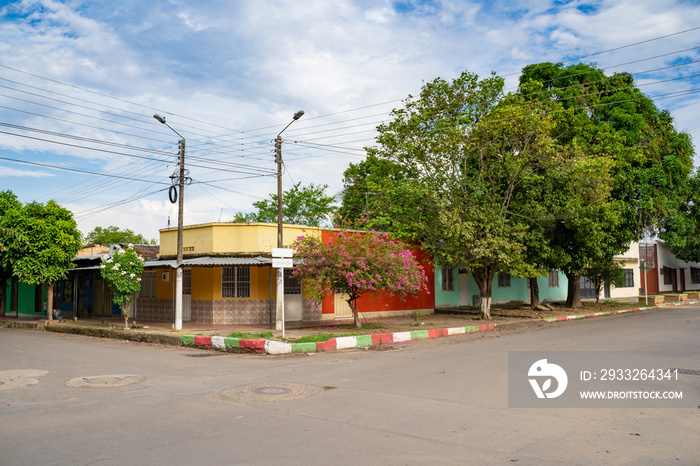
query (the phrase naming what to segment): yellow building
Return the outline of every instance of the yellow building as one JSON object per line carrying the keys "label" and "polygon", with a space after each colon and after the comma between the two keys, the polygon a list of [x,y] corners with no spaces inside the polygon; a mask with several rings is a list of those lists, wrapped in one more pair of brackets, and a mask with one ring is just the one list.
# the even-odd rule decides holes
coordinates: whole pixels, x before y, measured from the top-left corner
{"label": "yellow building", "polygon": [[[277,225],[258,223],[210,223],[185,226],[183,230],[183,321],[214,324],[267,324],[275,322],[276,273],[272,266],[271,252],[277,245]],[[160,229],[160,253],[157,261],[147,261],[142,280],[142,288],[137,305],[139,319],[172,322],[174,314],[175,278],[177,243],[177,228]],[[289,276],[290,269],[285,269],[285,321],[308,321],[321,320],[321,307],[303,298],[300,280]],[[291,225],[283,225],[283,242],[289,248],[296,238],[302,235],[321,236],[321,228]]]}

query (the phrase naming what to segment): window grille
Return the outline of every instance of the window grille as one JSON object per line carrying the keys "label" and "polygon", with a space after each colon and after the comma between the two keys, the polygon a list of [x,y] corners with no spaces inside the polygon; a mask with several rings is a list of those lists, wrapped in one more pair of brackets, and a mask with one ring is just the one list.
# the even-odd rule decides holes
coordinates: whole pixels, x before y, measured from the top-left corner
{"label": "window grille", "polygon": [[555,270],[556,271],[550,271],[548,277],[548,286],[551,288],[558,288],[559,286],[559,272]]}
{"label": "window grille", "polygon": [[299,277],[292,276],[293,270],[286,268],[284,270],[284,294],[291,295],[298,295],[302,294],[301,281]]}
{"label": "window grille", "polygon": [[442,267],[442,291],[454,291],[454,280],[453,269],[448,267]]}
{"label": "window grille", "polygon": [[623,271],[625,278],[625,282],[623,286],[624,287],[634,287],[634,270],[632,269],[623,269]]}
{"label": "window grille", "polygon": [[222,297],[227,298],[250,298],[250,266],[230,266],[228,267],[222,267]]}
{"label": "window grille", "polygon": [[142,275],[141,288],[139,296],[143,298],[156,298],[156,289],[157,271],[144,271]]}
{"label": "window grille", "polygon": [[511,275],[507,273],[502,272],[498,272],[498,286],[501,287],[510,287],[511,285]]}

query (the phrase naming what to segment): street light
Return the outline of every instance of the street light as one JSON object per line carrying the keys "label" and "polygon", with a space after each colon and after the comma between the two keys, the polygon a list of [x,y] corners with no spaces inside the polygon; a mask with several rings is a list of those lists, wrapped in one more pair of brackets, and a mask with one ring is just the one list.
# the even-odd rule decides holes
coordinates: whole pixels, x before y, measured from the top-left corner
{"label": "street light", "polygon": [[152,115],[156,120],[165,125],[181,138],[179,142],[179,176],[178,199],[178,221],[177,244],[177,257],[175,301],[175,317],[174,330],[182,330],[182,325],[183,308],[182,303],[183,279],[183,270],[182,266],[183,258],[183,222],[184,200],[185,162],[185,138],[166,123],[166,118],[157,114]]}
{"label": "street light", "polygon": [[[300,118],[304,114],[304,110],[299,110],[293,115],[293,119],[289,123],[283,130],[279,132],[275,141],[277,169],[278,213],[277,224],[277,248],[283,248],[283,216],[282,199],[283,195],[282,186],[282,140],[281,135],[292,123]],[[283,330],[284,326],[284,269],[280,267],[277,270],[276,308],[276,330]]]}

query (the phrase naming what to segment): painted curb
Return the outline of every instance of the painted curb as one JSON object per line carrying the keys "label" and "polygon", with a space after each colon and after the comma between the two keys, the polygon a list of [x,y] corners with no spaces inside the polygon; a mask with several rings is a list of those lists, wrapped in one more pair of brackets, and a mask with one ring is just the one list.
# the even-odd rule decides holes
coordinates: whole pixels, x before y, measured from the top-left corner
{"label": "painted curb", "polygon": [[634,308],[630,309],[536,319],[532,319],[515,322],[508,322],[451,328],[418,330],[399,332],[340,337],[333,338],[327,341],[302,343],[285,343],[274,340],[256,339],[241,339],[237,338],[197,335],[180,335],[180,342],[181,346],[193,346],[208,349],[212,348],[223,351],[241,351],[277,355],[296,353],[309,353],[356,348],[363,348],[376,345],[407,342],[414,340],[430,339],[469,333],[474,333],[494,330],[498,327],[516,323],[531,322],[558,322],[622,314],[682,305],[698,304],[700,301],[677,302],[660,305]]}

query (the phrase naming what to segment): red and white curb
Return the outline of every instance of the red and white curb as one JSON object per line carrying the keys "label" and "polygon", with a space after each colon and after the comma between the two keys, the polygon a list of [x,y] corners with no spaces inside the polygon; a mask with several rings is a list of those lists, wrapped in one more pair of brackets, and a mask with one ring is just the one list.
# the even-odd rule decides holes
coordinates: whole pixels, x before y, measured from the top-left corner
{"label": "red and white curb", "polygon": [[499,326],[523,322],[556,322],[629,313],[680,305],[697,304],[698,300],[674,303],[666,303],[662,306],[641,307],[632,309],[581,314],[548,318],[470,326],[438,329],[432,329],[338,337],[319,342],[299,343],[288,343],[265,339],[248,339],[216,336],[198,335],[181,335],[179,343],[183,346],[192,346],[201,348],[235,352],[248,352],[277,355],[296,353],[308,353],[355,348],[362,348],[377,345],[406,342],[417,340],[438,338],[453,335],[472,333],[494,330]]}

